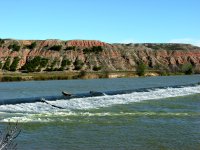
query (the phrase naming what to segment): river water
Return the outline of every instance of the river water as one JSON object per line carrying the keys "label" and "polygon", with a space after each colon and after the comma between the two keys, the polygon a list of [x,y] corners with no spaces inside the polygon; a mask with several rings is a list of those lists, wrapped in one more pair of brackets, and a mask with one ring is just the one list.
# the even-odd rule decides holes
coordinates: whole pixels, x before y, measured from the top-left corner
{"label": "river water", "polygon": [[[34,149],[41,150],[59,150],[72,149],[91,150],[107,149],[120,150],[124,149],[149,150],[180,150],[200,150],[200,84],[200,75],[192,75],[190,76],[176,76],[156,77],[134,78],[106,79],[84,80],[40,81],[36,81],[0,83],[0,116],[0,130],[3,131],[9,122],[17,122],[22,130],[21,134],[17,137],[16,142],[20,150],[30,150]],[[36,97],[57,96],[61,96],[61,91],[67,91],[74,94],[87,93],[90,91],[96,91],[104,93],[101,96],[73,98],[69,99],[59,99],[51,100],[45,99],[47,103],[39,102],[12,104],[6,105],[6,101],[12,99],[19,99]]]}

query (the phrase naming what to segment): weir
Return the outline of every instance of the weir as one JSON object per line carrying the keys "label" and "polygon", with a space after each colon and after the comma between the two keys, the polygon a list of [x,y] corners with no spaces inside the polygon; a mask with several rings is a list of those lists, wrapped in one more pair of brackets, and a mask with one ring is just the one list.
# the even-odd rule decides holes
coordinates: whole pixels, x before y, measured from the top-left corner
{"label": "weir", "polygon": [[155,91],[156,89],[160,89],[175,88],[192,87],[200,85],[200,83],[196,83],[196,84],[183,85],[173,86],[157,87],[147,88],[143,88],[131,90],[127,90],[111,91],[102,92],[94,91],[90,91],[87,93],[72,94],[68,96],[63,95],[49,96],[32,97],[24,98],[20,98],[10,99],[0,100],[0,105],[18,104],[25,103],[34,103],[38,102],[49,103],[46,101],[64,100],[68,100],[76,98],[82,98],[93,97],[109,95],[114,95],[127,94],[135,92],[146,92]]}
{"label": "weir", "polygon": [[68,100],[74,98],[81,98],[88,97],[103,96],[104,94],[100,92],[91,92],[87,93],[73,94],[70,96],[59,95],[57,96],[44,96],[36,97],[22,98],[10,99],[0,100],[0,105],[18,104],[25,103],[29,103],[42,102],[46,103],[46,100],[50,101],[61,100],[59,99],[64,99]]}

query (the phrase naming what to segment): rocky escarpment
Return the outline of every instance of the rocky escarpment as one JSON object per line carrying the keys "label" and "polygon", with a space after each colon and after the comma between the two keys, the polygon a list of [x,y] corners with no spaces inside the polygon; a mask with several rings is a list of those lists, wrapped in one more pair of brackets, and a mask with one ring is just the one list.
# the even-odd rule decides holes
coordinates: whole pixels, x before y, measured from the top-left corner
{"label": "rocky escarpment", "polygon": [[150,69],[159,70],[178,71],[182,69],[184,65],[188,64],[192,65],[196,72],[200,73],[200,48],[191,45],[185,44],[153,44],[149,43],[141,44],[110,44],[98,41],[88,40],[72,40],[68,41],[54,40],[22,40],[0,39],[0,66],[1,70],[8,70],[13,71],[18,70],[27,71],[41,71],[68,70],[70,71],[75,70],[98,71],[98,70],[127,71],[131,71],[136,69],[138,65],[142,62],[147,65]]}

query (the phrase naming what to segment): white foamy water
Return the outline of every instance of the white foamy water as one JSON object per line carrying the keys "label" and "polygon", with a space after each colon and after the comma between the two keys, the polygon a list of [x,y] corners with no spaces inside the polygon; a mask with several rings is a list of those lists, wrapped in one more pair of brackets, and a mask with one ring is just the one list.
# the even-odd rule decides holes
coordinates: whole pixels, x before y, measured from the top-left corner
{"label": "white foamy water", "polygon": [[47,100],[50,104],[64,108],[65,109],[61,109],[53,107],[52,106],[45,103],[40,102],[32,103],[28,103],[12,105],[4,105],[0,106],[0,112],[12,113],[34,114],[51,112],[52,113],[64,112],[78,110],[82,110],[97,109],[103,107],[109,107],[114,105],[123,104],[127,104],[135,102],[138,102],[146,100],[153,100],[167,98],[172,97],[183,96],[200,93],[200,86],[195,86],[193,87],[172,88],[160,89],[150,90],[147,92],[135,92],[128,94],[114,95],[110,96],[108,95],[96,97],[78,98],[67,100],[62,99],[64,100],[49,101]]}
{"label": "white foamy water", "polygon": [[[72,117],[112,117],[120,117],[139,116],[159,116],[166,117],[164,116],[170,117],[170,116],[174,117],[174,116],[178,117],[178,116],[182,117],[189,116],[200,116],[200,113],[188,113],[184,112],[178,113],[172,113],[158,112],[160,113],[152,112],[121,112],[117,113],[107,112],[95,113],[85,112],[79,113],[81,112],[56,112],[58,113],[53,113],[35,114],[29,114],[22,116],[7,117],[3,119],[0,120],[2,122],[53,122],[58,121],[60,122],[73,121],[69,118]],[[20,115],[19,113],[18,115]]]}

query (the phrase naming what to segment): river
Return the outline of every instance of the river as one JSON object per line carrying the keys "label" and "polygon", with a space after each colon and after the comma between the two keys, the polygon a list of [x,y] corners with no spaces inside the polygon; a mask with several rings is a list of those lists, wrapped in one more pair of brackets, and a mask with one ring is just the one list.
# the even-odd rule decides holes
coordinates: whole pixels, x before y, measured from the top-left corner
{"label": "river", "polygon": [[81,93],[86,94],[90,91],[97,91],[102,93],[102,95],[91,97],[76,97],[50,100],[46,99],[44,100],[49,103],[39,102],[33,102],[14,104],[0,104],[0,130],[3,131],[9,122],[17,122],[22,130],[16,141],[20,150],[30,150],[34,149],[41,150],[53,150],[78,149],[85,150],[92,149],[96,150],[103,149],[123,150],[121,149],[152,150],[169,150],[173,149],[190,150],[200,150],[200,84],[200,75],[192,75],[190,76],[175,76],[155,77],[133,78],[104,79],[82,80],[37,81],[15,82],[0,83],[0,102],[6,103],[6,101],[10,100],[27,98],[27,100],[36,97],[44,98],[48,96],[60,97],[62,91],[67,91],[75,95]]}

